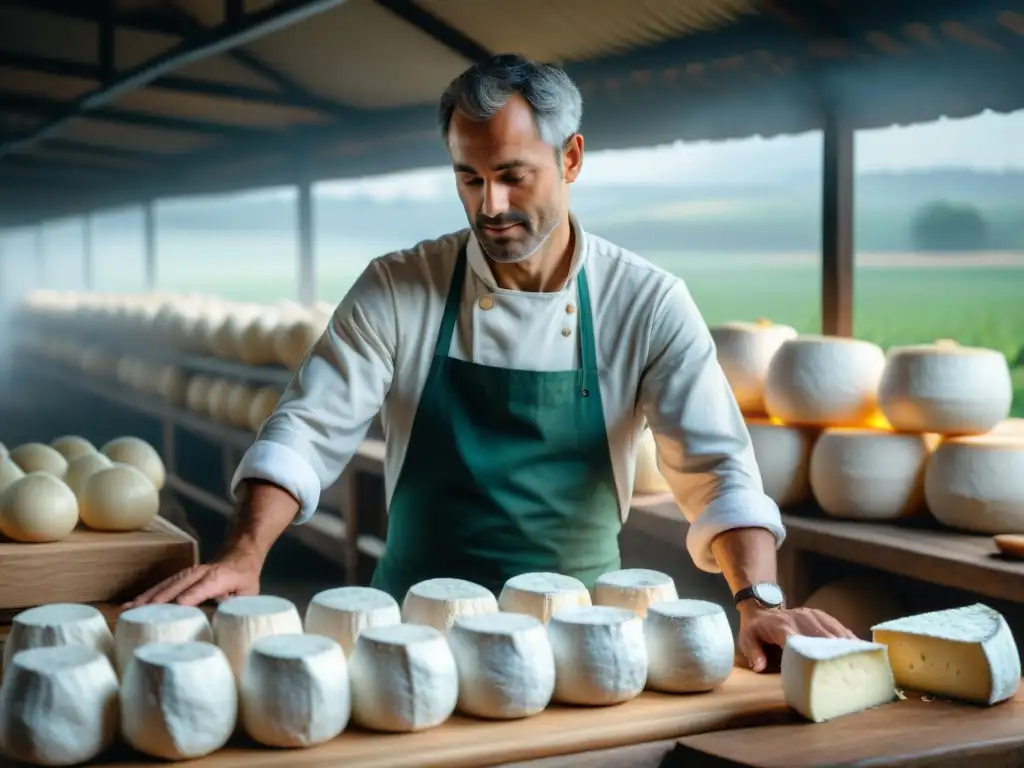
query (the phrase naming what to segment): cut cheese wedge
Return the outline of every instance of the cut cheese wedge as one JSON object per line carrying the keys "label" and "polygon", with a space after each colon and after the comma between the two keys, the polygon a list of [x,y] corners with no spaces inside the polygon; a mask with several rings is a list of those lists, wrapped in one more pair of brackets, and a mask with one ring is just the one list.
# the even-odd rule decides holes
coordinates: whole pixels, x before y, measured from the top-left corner
{"label": "cut cheese wedge", "polygon": [[648,659],[642,619],[633,611],[609,606],[592,606],[563,611],[552,617],[548,629],[556,667],[556,683],[553,700],[568,704],[600,706],[625,702],[638,696],[645,686],[648,672]]}
{"label": "cut cheese wedge", "polygon": [[304,623],[306,633],[328,636],[339,643],[347,656],[351,655],[360,632],[370,627],[395,625],[401,623],[401,611],[396,601],[387,593],[381,590],[365,587],[342,587],[323,591],[315,595],[307,607]]}
{"label": "cut cheese wedge", "polygon": [[505,583],[498,600],[501,611],[531,615],[545,623],[549,621],[552,615],[559,611],[571,608],[588,606],[592,603],[590,592],[582,582],[572,577],[555,573],[538,572],[522,574],[511,578]]}
{"label": "cut cheese wedge", "polygon": [[403,602],[402,618],[405,623],[430,626],[444,633],[449,631],[456,618],[499,611],[496,598],[488,589],[475,583],[460,579],[448,578],[437,578],[420,582],[412,586],[407,593]]}
{"label": "cut cheese wedge", "polygon": [[96,650],[101,653],[113,663],[115,659],[115,647],[114,638],[102,613],[92,606],[67,603],[56,603],[24,610],[13,618],[10,632],[4,644],[4,670],[9,667],[15,655],[23,651],[39,648],[71,645],[82,646]]}
{"label": "cut cheese wedge", "polygon": [[349,664],[352,701],[352,718],[355,723],[369,729],[388,732],[411,732],[435,727],[444,723],[454,711],[458,700],[459,686],[457,667],[450,647],[443,634],[433,627],[415,624],[401,624],[389,626],[368,628],[360,634]]}
{"label": "cut cheese wedge", "polygon": [[633,611],[641,618],[645,617],[649,606],[659,602],[676,600],[678,596],[675,584],[672,578],[666,574],[648,569],[624,569],[602,575],[596,582],[593,601],[595,605],[617,607]]}
{"label": "cut cheese wedge", "polygon": [[984,604],[975,604],[970,606],[915,615],[883,623],[872,628],[874,641],[886,644],[897,686],[910,690],[990,705],[1006,700],[1015,694],[1020,684],[1021,668],[1018,650],[1010,628],[1002,615]]}
{"label": "cut cheese wedge", "polygon": [[644,624],[648,661],[647,687],[653,690],[675,693],[684,693],[708,691],[724,682],[734,666],[735,647],[731,628],[724,610],[720,605],[707,601],[684,599],[650,605]]}
{"label": "cut cheese wedge", "polygon": [[747,418],[746,422],[765,493],[781,507],[792,506],[808,500],[811,496],[809,473],[811,454],[818,435],[818,430],[774,423],[768,419]]}
{"label": "cut cheese wedge", "polygon": [[465,714],[492,719],[510,719],[528,717],[543,711],[551,700],[555,684],[555,663],[548,635],[543,623],[534,616],[517,613],[492,613],[458,618],[450,631],[448,638],[457,666],[459,677],[458,709]]}
{"label": "cut cheese wedge", "polygon": [[884,644],[841,638],[822,638],[797,635],[787,638],[782,657],[781,674],[785,698],[789,706],[809,720],[821,722],[881,705],[894,700],[897,695]]}
{"label": "cut cheese wedge", "polygon": [[263,637],[285,634],[301,634],[303,630],[302,621],[294,604],[286,599],[274,596],[261,595],[236,597],[221,603],[213,617],[212,626],[216,643],[225,654],[237,679],[241,679],[249,651],[254,643]]}
{"label": "cut cheese wedge", "polygon": [[145,605],[125,611],[118,618],[114,633],[118,673],[123,674],[137,647],[150,643],[213,642],[213,633],[206,615],[200,608],[173,604],[163,604]]}

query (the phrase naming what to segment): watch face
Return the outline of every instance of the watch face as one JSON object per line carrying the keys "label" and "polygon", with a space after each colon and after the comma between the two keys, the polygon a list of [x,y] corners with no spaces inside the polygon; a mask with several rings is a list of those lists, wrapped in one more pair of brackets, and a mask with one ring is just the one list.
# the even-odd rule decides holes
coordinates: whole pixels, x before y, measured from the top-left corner
{"label": "watch face", "polygon": [[774,584],[768,583],[761,583],[751,587],[755,597],[758,601],[771,606],[781,606],[784,602],[784,596],[780,587]]}

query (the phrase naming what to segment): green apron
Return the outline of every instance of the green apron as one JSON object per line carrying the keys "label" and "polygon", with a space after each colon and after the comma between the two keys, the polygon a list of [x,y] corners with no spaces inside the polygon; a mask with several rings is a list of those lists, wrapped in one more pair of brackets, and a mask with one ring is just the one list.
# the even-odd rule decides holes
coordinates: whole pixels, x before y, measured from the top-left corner
{"label": "green apron", "polygon": [[465,246],[456,261],[430,370],[418,405],[403,466],[390,501],[386,548],[370,583],[402,601],[409,587],[425,579],[443,577],[467,579],[498,593],[508,578],[527,572],[554,572],[576,577],[590,588],[601,574],[620,568],[618,540],[621,520],[603,412],[588,284],[582,268],[577,277],[580,360],[579,370],[548,372],[495,368],[449,357],[466,271]]}

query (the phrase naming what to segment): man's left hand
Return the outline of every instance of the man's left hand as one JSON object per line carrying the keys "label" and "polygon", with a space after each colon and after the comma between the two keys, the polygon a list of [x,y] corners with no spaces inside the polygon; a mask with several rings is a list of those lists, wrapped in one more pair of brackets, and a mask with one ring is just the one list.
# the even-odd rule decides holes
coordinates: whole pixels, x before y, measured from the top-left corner
{"label": "man's left hand", "polygon": [[831,616],[821,611],[809,608],[773,609],[762,608],[752,601],[744,601],[739,608],[741,621],[737,649],[753,671],[764,672],[767,666],[766,646],[776,646],[783,648],[788,637],[794,635],[856,639],[856,635]]}

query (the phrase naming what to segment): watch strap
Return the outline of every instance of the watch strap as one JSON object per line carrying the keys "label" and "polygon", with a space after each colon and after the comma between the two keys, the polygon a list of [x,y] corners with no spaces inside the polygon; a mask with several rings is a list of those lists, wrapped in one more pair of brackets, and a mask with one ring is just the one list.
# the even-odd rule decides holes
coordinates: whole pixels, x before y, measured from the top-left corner
{"label": "watch strap", "polygon": [[[785,604],[785,598],[781,590],[778,585],[766,583],[757,583],[741,589],[734,594],[734,604],[738,605],[745,600],[752,599],[764,608],[782,608]],[[767,602],[761,597],[759,587],[766,586],[774,588],[782,597],[782,601],[777,603]]]}

